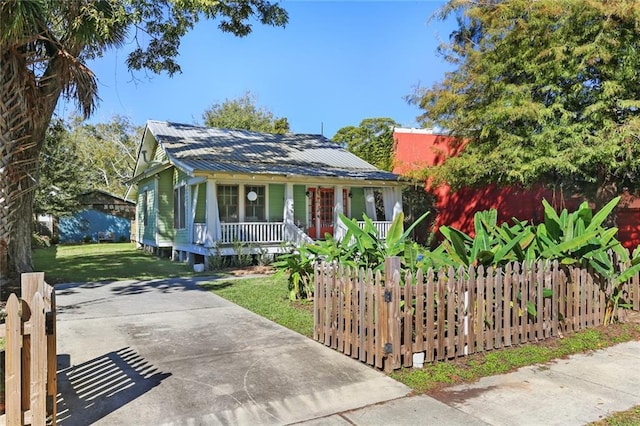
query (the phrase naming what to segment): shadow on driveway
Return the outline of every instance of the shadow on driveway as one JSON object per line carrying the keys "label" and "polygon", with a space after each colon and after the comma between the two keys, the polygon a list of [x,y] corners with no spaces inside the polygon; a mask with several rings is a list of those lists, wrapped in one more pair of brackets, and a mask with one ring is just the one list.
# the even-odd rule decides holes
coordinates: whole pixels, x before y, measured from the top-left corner
{"label": "shadow on driveway", "polygon": [[[159,372],[155,367],[130,348],[126,347],[93,359],[76,366],[68,367],[58,371],[58,412],[57,425],[87,425],[95,422],[125,405],[157,386],[172,374]],[[59,359],[69,359],[64,355],[59,355]]]}

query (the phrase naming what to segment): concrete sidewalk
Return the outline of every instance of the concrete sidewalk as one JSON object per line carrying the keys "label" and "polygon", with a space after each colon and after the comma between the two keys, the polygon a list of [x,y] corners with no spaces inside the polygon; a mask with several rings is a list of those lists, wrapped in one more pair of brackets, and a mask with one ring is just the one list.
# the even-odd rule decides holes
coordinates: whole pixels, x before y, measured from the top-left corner
{"label": "concrete sidewalk", "polygon": [[455,386],[439,392],[433,397],[423,395],[402,398],[384,403],[334,415],[304,424],[331,425],[504,425],[581,425],[604,418],[615,412],[626,410],[640,403],[640,342],[633,341],[591,353],[572,356],[546,364],[521,368],[513,373],[483,378],[478,383]]}

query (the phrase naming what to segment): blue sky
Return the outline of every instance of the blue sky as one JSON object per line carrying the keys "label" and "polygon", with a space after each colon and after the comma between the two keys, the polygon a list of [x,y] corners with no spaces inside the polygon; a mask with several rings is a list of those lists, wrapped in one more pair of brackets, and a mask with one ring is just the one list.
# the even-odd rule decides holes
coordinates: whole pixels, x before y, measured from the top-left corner
{"label": "blue sky", "polygon": [[[451,23],[427,22],[431,14],[443,3],[438,1],[285,1],[280,4],[289,12],[289,23],[285,29],[255,25],[252,34],[243,39],[219,32],[216,22],[201,22],[183,39],[179,59],[183,72],[172,77],[136,71],[134,82],[125,62],[130,46],[111,52],[89,64],[99,80],[100,105],[91,122],[107,121],[115,114],[128,116],[134,124],[142,125],[149,119],[201,124],[203,111],[213,104],[241,96],[248,90],[257,97],[257,104],[270,110],[278,117],[287,117],[292,131],[298,133],[321,133],[331,138],[340,127],[358,124],[364,118],[391,117],[404,126],[418,126],[415,120],[421,111],[404,100],[416,85],[428,86],[441,79],[448,67],[436,53],[437,44],[447,39],[452,27]],[[56,113],[66,117],[74,111],[72,106],[61,104]]]}

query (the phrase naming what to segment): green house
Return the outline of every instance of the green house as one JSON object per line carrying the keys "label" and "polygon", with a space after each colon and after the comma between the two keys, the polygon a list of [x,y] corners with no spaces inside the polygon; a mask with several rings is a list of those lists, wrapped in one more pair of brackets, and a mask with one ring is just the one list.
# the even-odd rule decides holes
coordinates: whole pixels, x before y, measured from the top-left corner
{"label": "green house", "polygon": [[136,225],[132,231],[139,246],[154,252],[170,251],[173,259],[198,263],[214,250],[223,255],[233,254],[240,242],[244,247],[274,253],[281,251],[284,245],[325,238],[327,233],[339,238],[346,231],[337,213],[361,220],[364,214],[373,219],[381,235],[385,235],[395,214],[402,210],[401,187],[398,176],[376,168],[321,135],[296,134],[276,135],[237,130],[210,128],[168,122],[148,121],[142,137],[132,183],[137,190]]}

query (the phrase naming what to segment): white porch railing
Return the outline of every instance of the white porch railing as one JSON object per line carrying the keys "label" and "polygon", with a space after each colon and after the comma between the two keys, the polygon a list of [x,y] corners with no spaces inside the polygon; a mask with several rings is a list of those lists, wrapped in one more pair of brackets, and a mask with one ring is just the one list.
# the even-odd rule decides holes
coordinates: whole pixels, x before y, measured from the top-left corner
{"label": "white porch railing", "polygon": [[240,222],[236,223],[225,223],[221,224],[221,231],[222,235],[221,244],[228,244],[237,241],[245,243],[278,243],[283,241],[283,228],[284,226],[282,222]]}
{"label": "white porch railing", "polygon": [[[379,238],[385,240],[387,236],[390,227],[392,223],[391,221],[373,221],[373,224],[377,231]],[[360,228],[364,228],[366,222],[362,221],[358,221]]]}
{"label": "white porch railing", "polygon": [[[279,243],[286,240],[296,244],[311,242],[313,241],[300,229],[291,223],[285,232],[286,225],[281,222],[239,222],[237,223],[225,223],[221,224],[221,231],[222,237],[219,243],[226,244],[231,244],[235,241],[239,241],[245,243]],[[194,223],[193,228],[193,244],[206,244],[207,238],[207,228],[205,223]],[[386,239],[391,223],[390,221],[374,221],[373,223],[381,239]],[[366,225],[364,221],[357,222],[362,229]]]}

